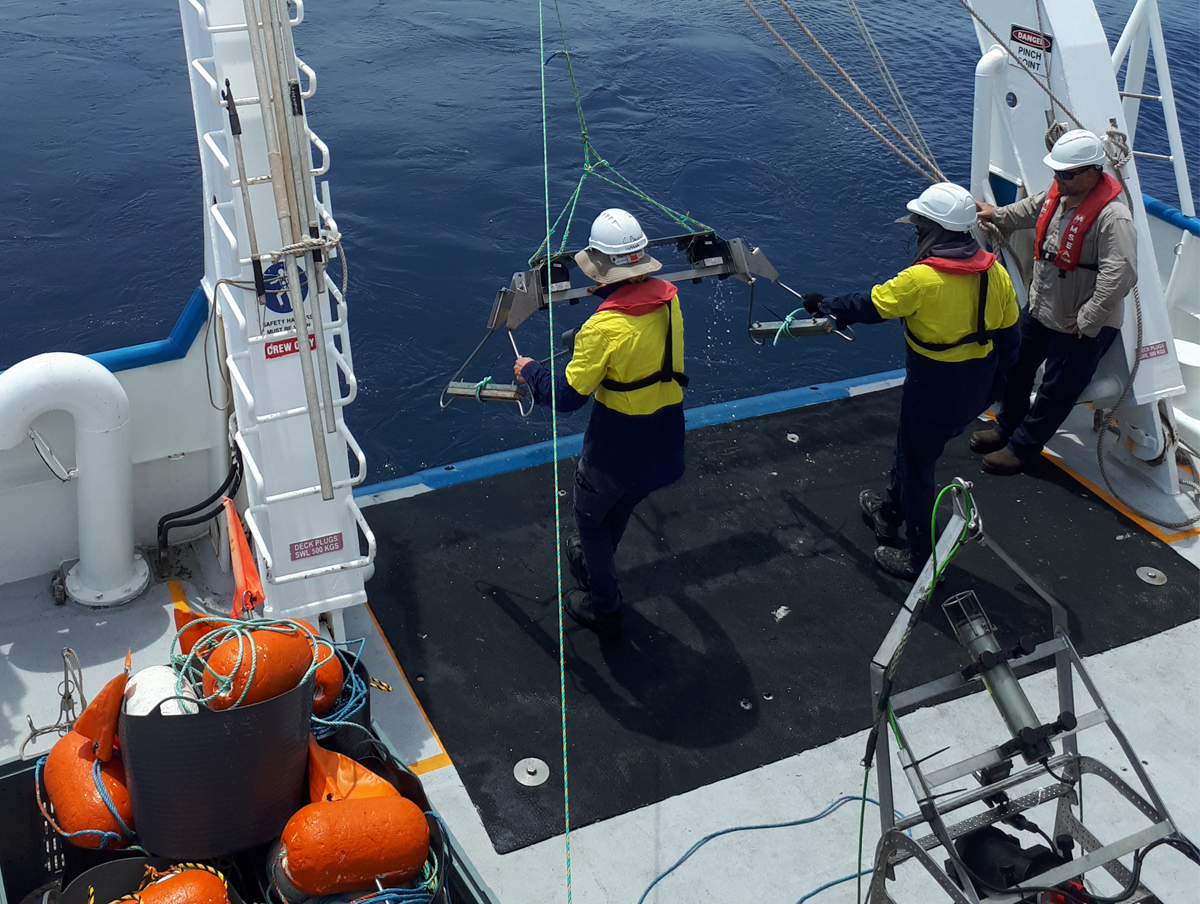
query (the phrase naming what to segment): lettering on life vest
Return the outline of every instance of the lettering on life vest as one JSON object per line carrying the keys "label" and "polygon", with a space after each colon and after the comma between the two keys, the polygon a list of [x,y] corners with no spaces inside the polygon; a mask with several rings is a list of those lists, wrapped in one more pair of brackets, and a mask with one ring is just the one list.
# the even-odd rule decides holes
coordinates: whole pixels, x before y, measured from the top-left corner
{"label": "lettering on life vest", "polygon": [[1010,64],[1022,69],[1026,65],[1035,75],[1046,76],[1049,67],[1053,39],[1051,35],[1040,33],[1037,29],[1011,25],[1009,48],[1017,59],[1009,58]]}

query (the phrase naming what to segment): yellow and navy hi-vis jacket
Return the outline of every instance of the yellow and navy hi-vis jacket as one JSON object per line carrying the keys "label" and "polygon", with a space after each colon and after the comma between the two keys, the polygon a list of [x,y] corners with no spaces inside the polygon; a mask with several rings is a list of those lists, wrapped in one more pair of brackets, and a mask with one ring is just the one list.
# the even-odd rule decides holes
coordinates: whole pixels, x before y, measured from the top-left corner
{"label": "yellow and navy hi-vis jacket", "polygon": [[[683,388],[688,380],[683,373],[683,321],[675,285],[653,277],[645,281],[597,289],[593,294],[605,300],[576,334],[573,357],[556,382],[557,410],[566,412],[580,408],[593,393],[596,401],[584,436],[582,456],[589,466],[602,471],[633,493],[646,493],[677,480],[683,474]],[[532,361],[521,373],[531,387],[537,404],[550,405],[550,374],[542,365]],[[671,350],[667,354],[668,318]]]}
{"label": "yellow and navy hi-vis jacket", "polygon": [[[993,350],[991,334],[1014,325],[1020,314],[1009,275],[991,253],[981,250],[970,258],[955,260],[931,257],[902,271],[892,279],[871,289],[871,301],[882,319],[904,318],[907,344],[915,353],[936,361],[955,362],[987,357]],[[978,332],[979,282],[982,271],[988,276],[983,335]]]}

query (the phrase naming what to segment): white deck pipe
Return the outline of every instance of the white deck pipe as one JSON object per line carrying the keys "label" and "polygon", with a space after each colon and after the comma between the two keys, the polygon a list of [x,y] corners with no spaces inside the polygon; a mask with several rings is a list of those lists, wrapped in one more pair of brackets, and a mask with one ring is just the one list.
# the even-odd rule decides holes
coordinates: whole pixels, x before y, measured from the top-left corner
{"label": "white deck pipe", "polygon": [[32,421],[49,411],[62,410],[72,414],[75,424],[79,545],[80,561],[67,573],[66,592],[77,601],[94,607],[120,604],[138,595],[148,585],[149,568],[133,546],[132,463],[129,448],[129,400],[121,384],[104,366],[86,357],[67,353],[48,353],[29,358],[0,373],[0,449],[10,449],[25,441]]}
{"label": "white deck pipe", "polygon": [[994,202],[989,180],[991,156],[993,118],[1002,74],[1006,65],[1007,55],[1004,49],[998,45],[993,45],[977,64],[975,80],[970,191],[977,201]]}

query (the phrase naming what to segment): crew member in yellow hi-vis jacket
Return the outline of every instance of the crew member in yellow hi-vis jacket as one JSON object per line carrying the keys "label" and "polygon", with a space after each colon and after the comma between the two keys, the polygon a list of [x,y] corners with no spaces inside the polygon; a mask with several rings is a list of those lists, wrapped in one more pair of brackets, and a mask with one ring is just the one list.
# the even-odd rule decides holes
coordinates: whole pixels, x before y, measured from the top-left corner
{"label": "crew member in yellow hi-vis jacket", "polygon": [[[932,552],[931,519],[933,511],[935,465],[945,446],[1002,394],[1006,373],[1015,360],[1019,344],[1018,308],[1009,275],[993,254],[981,249],[969,231],[976,223],[976,204],[968,191],[951,183],[937,183],[907,204],[910,214],[896,221],[917,227],[917,246],[912,265],[869,292],[830,297],[814,294],[804,296],[808,313],[831,315],[839,324],[874,323],[902,317],[905,323],[906,371],[893,466],[884,493],[862,490],[859,504],[879,543],[873,557],[880,568],[899,577],[914,581]],[[906,524],[907,548],[896,547],[900,524]]]}
{"label": "crew member in yellow hi-vis jacket", "polygon": [[[571,572],[580,586],[565,595],[564,608],[577,623],[608,639],[621,633],[622,601],[615,568],[615,552],[635,506],[651,492],[681,478],[684,468],[683,388],[689,382],[683,372],[683,323],[676,287],[669,282],[649,276],[662,267],[645,249],[649,242],[634,216],[616,208],[603,211],[593,223],[588,248],[574,256],[579,268],[598,285],[590,291],[603,302],[576,334],[572,359],[554,386],[557,411],[578,410],[593,393],[595,398],[574,480],[573,507],[579,535],[568,542],[567,554]],[[551,373],[534,359],[520,356],[513,367],[517,381],[529,384],[537,404],[551,405]]]}

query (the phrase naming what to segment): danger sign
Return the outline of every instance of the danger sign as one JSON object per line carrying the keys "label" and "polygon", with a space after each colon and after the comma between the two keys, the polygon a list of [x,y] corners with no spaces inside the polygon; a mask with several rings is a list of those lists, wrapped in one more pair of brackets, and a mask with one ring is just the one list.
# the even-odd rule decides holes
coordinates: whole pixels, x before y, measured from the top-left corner
{"label": "danger sign", "polygon": [[1045,77],[1048,73],[1053,42],[1053,37],[1034,29],[1013,25],[1011,28],[1009,48],[1017,59],[1009,58],[1010,64],[1023,68],[1027,67],[1036,75]]}

